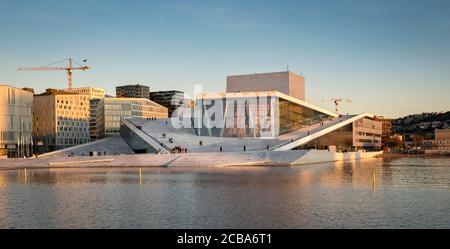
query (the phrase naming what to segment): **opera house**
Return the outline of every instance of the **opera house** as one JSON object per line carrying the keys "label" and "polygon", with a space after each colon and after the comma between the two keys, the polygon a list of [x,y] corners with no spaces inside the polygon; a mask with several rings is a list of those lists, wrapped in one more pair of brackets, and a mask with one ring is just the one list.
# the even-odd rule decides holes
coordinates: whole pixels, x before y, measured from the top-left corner
{"label": "opera house", "polygon": [[341,115],[314,105],[305,101],[305,81],[303,76],[288,71],[280,72],[231,76],[227,77],[227,91],[223,93],[199,93],[195,95],[193,107],[180,107],[169,119],[121,118],[120,135],[50,153],[42,156],[72,156],[146,154],[150,153],[165,154],[190,153],[239,153],[278,151],[322,151],[332,153],[342,153],[380,151],[382,126],[375,115],[367,113],[352,115]]}

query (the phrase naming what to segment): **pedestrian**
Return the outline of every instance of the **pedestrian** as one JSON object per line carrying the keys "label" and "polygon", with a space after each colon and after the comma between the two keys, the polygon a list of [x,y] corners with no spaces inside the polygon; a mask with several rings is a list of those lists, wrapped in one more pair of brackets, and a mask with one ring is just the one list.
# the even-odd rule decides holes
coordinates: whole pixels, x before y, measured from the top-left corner
{"label": "pedestrian", "polygon": [[220,152],[224,151],[223,150],[222,146],[220,146]]}
{"label": "pedestrian", "polygon": [[243,149],[245,153],[246,151],[246,146],[244,144]]}

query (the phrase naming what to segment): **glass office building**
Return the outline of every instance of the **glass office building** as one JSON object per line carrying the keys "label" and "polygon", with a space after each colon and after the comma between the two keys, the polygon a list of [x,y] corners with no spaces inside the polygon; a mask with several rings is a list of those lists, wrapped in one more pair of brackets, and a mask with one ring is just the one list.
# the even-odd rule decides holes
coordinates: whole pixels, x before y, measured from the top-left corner
{"label": "glass office building", "polygon": [[28,157],[32,155],[32,116],[33,94],[31,92],[17,88],[5,85],[0,85],[0,157]]}
{"label": "glass office building", "polygon": [[151,100],[159,104],[168,108],[169,116],[170,117],[171,117],[173,112],[178,108],[182,106],[186,103],[184,92],[173,90],[171,91],[165,91],[151,92],[150,95],[150,100]]}

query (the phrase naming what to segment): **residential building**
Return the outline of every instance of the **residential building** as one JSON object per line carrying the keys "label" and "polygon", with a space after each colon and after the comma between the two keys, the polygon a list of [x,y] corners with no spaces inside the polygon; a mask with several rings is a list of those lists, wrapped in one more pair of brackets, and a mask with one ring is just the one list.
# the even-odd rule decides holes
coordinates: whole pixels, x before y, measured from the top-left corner
{"label": "residential building", "polygon": [[382,146],[385,150],[389,150],[391,148],[398,148],[401,143],[401,139],[400,141],[398,135],[394,135],[392,131],[393,125],[393,120],[391,119],[380,117],[375,118],[382,123],[382,137],[381,142]]}
{"label": "residential building", "polygon": [[267,91],[277,91],[301,100],[305,100],[305,78],[302,76],[292,72],[286,71],[287,72],[258,73],[245,75],[227,76],[227,83],[226,92],[229,93],[244,92]]}
{"label": "residential building", "polygon": [[185,105],[186,101],[185,100],[184,92],[180,91],[173,90],[171,91],[165,91],[151,92],[150,95],[150,100],[151,100],[163,106],[168,108],[168,112],[170,118],[171,117],[173,112],[178,108],[181,106]]}
{"label": "residential building", "polygon": [[155,119],[164,119],[168,118],[168,109],[148,99],[142,98],[105,98],[99,104],[97,110],[98,129],[101,138],[120,135],[121,118],[132,118]]}
{"label": "residential building", "polygon": [[32,117],[33,95],[31,92],[7,85],[0,85],[0,158],[9,157],[28,157],[32,155]]}
{"label": "residential building", "polygon": [[383,118],[379,120],[382,122],[382,136],[384,137],[388,137],[392,135],[392,127],[393,127],[392,123],[392,119],[389,119]]}
{"label": "residential building", "polygon": [[436,129],[435,132],[435,139],[431,146],[428,146],[428,149],[425,150],[425,153],[430,154],[450,154],[450,129]]}
{"label": "residential building", "polygon": [[120,86],[116,87],[116,97],[119,98],[144,98],[149,99],[150,97],[150,89],[148,86],[142,85],[136,84],[138,85],[128,85]]}
{"label": "residential building", "polygon": [[90,140],[90,106],[89,97],[85,95],[76,93],[71,93],[54,89],[47,89],[45,93],[34,96],[33,105],[33,133],[35,149],[39,153],[49,152],[89,142]]}

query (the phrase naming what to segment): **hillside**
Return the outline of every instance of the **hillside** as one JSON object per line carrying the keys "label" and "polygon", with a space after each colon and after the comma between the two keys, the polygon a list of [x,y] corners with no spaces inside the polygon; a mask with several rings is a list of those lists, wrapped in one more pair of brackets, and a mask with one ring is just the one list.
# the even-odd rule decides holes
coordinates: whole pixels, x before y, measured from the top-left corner
{"label": "hillside", "polygon": [[418,134],[426,136],[434,136],[434,130],[437,129],[450,128],[450,111],[443,113],[426,113],[411,115],[393,120],[393,132],[400,134]]}

